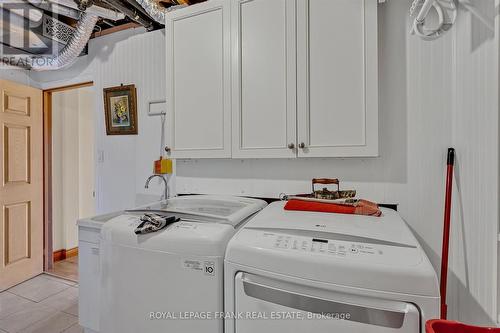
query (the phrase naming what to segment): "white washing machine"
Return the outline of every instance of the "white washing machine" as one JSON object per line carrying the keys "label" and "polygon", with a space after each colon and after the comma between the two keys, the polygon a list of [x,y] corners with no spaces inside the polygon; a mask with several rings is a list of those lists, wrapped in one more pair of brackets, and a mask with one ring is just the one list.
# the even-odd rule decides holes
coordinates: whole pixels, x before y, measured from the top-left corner
{"label": "white washing machine", "polygon": [[[223,259],[227,243],[234,234],[245,222],[267,204],[262,200],[234,197],[208,196],[183,196],[170,199],[165,203],[143,208],[120,215],[106,222],[102,227],[100,238],[101,255],[100,316],[100,333],[174,333],[223,332],[223,319],[201,317],[223,311]],[[144,210],[150,211],[171,212],[182,219],[160,231],[142,235],[135,235],[134,230],[140,223],[139,217]]]}
{"label": "white washing machine", "polygon": [[439,287],[435,272],[420,245],[398,213],[389,209],[383,209],[381,217],[309,212],[284,211],[284,202],[275,202],[266,207],[239,231],[228,244],[225,261],[225,308],[226,314],[225,333],[275,332],[300,333],[306,332],[325,333],[371,333],[388,332],[423,333],[425,320],[439,317]]}

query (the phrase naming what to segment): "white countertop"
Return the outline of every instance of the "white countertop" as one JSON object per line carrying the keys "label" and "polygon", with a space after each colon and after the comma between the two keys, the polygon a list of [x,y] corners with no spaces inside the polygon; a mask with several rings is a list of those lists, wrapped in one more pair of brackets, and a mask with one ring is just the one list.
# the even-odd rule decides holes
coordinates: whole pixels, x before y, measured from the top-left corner
{"label": "white countertop", "polygon": [[124,211],[116,211],[118,212],[114,212],[96,216],[92,217],[79,219],[76,224],[80,227],[86,227],[96,229],[101,229],[104,223],[115,217],[125,213]]}

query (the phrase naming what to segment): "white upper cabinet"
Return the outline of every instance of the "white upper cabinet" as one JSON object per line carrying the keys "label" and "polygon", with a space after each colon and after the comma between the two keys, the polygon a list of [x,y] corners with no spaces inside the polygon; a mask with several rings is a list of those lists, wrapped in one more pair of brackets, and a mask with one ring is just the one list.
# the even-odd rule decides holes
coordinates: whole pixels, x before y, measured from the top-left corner
{"label": "white upper cabinet", "polygon": [[365,157],[378,155],[378,113],[377,0],[211,0],[168,13],[166,25],[167,47],[167,110],[169,147],[173,158],[283,158],[306,157]]}
{"label": "white upper cabinet", "polygon": [[222,158],[231,157],[231,136],[230,37],[230,0],[210,0],[210,1],[169,13],[166,21],[167,97],[168,144],[173,158]]}
{"label": "white upper cabinet", "polygon": [[232,46],[232,153],[233,158],[292,157],[296,157],[296,74],[296,0],[232,0],[231,20]]}
{"label": "white upper cabinet", "polygon": [[298,109],[298,157],[335,157],[378,156],[378,113],[377,0],[298,0],[297,13]]}

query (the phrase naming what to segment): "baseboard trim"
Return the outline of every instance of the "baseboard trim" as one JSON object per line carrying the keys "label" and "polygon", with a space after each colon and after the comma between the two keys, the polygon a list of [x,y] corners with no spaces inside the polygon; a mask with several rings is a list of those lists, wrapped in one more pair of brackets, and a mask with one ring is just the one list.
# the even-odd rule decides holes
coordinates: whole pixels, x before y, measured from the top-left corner
{"label": "baseboard trim", "polygon": [[53,252],[53,261],[55,262],[67,259],[73,257],[78,256],[78,247],[74,247],[76,248],[68,249],[61,249]]}

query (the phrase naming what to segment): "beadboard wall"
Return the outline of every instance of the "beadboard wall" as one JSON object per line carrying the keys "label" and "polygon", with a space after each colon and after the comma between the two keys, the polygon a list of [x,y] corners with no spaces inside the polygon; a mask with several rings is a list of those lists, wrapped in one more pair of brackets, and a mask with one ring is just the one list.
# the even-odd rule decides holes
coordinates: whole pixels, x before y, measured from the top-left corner
{"label": "beadboard wall", "polygon": [[[449,302],[456,305],[450,315],[468,322],[480,321],[485,323],[488,317],[493,318],[498,312],[497,301],[498,277],[497,256],[499,209],[499,131],[499,67],[499,1],[474,1],[476,9],[492,23],[496,21],[495,31],[490,30],[473,15],[463,14],[454,31],[452,43],[455,52],[452,59],[454,92],[452,110],[452,143],[457,150],[456,187],[453,215],[453,237],[451,247],[451,268],[453,273],[450,279],[450,295]],[[480,307],[484,312],[477,311]]]}
{"label": "beadboard wall", "polygon": [[[94,39],[89,43],[89,55],[81,58],[67,70],[48,72],[32,73],[31,77],[43,88],[62,86],[74,83],[90,81],[94,82],[96,133],[95,143],[96,147],[96,180],[97,212],[106,212],[119,210],[133,206],[144,201],[141,197],[151,194],[161,193],[161,184],[156,180],[152,182],[149,190],[144,189],[145,180],[152,172],[152,162],[160,156],[161,122],[160,117],[147,117],[148,101],[165,99],[165,38],[163,30],[147,33],[141,28],[118,32],[105,37]],[[106,136],[102,88],[135,83],[137,89],[138,123],[138,135],[124,136]],[[160,197],[156,195],[152,199]]]}
{"label": "beadboard wall", "polygon": [[[487,31],[481,23],[461,8],[456,26],[440,40],[424,42],[408,34],[408,1],[396,0],[379,5],[379,63],[380,157],[347,159],[177,160],[175,183],[177,191],[184,193],[218,193],[274,197],[283,192],[291,193],[308,191],[312,177],[339,177],[345,188],[355,187],[362,196],[379,202],[398,203],[400,213],[417,235],[435,268],[439,269],[444,193],[446,149],[451,145],[457,148],[457,176],[455,181],[449,302],[450,318],[486,325],[495,324],[497,315],[497,250],[499,186],[498,115],[498,16],[499,0],[481,0],[479,10],[492,19],[497,16],[496,34]],[[33,73],[30,78],[41,87],[55,86],[94,79],[96,92],[96,133],[97,157],[104,156],[97,168],[98,208],[101,212],[131,207],[146,193],[162,193],[159,187],[148,192],[142,186],[151,169],[151,162],[159,153],[160,119],[146,117],[147,101],[164,98],[165,85],[164,32],[143,33],[142,29],[117,33],[91,41],[89,56],[82,58],[68,70],[51,73]],[[120,84],[135,83],[138,89],[139,107],[139,136],[105,136],[101,88]]]}
{"label": "beadboard wall", "polygon": [[[408,42],[408,132],[410,155],[417,154],[413,162],[409,163],[408,175],[412,175],[408,182],[411,203],[408,207],[408,220],[422,239],[422,243],[431,247],[427,252],[434,263],[440,257],[432,258],[440,249],[442,231],[440,222],[442,218],[445,152],[446,145],[456,147],[457,155],[452,220],[452,234],[448,300],[450,318],[478,324],[493,325],[497,319],[497,290],[498,286],[497,263],[498,205],[498,161],[499,155],[498,120],[498,33],[488,30],[478,19],[461,8],[459,19],[450,33],[437,41],[425,42],[409,37]],[[475,2],[477,10],[493,22],[498,8],[493,0]],[[417,223],[426,220],[436,223]]]}

